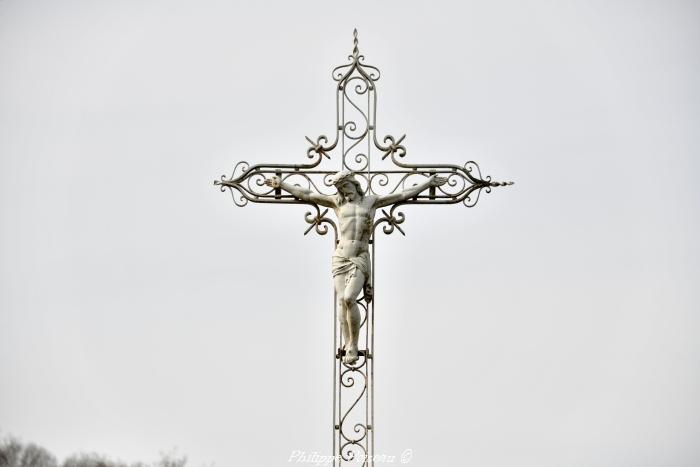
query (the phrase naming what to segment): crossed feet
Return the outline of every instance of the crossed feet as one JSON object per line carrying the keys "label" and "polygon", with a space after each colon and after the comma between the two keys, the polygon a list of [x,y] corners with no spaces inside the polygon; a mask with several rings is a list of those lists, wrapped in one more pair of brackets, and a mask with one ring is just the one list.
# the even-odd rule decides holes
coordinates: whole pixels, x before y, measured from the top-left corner
{"label": "crossed feet", "polygon": [[355,363],[359,359],[359,355],[358,351],[357,346],[349,346],[344,345],[342,350],[345,350],[345,355],[343,358],[343,363],[350,365]]}

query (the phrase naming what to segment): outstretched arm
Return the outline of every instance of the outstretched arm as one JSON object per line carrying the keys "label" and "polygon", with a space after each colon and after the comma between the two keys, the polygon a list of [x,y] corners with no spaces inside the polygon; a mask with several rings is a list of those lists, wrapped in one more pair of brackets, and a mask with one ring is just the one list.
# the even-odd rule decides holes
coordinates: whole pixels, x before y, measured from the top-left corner
{"label": "outstretched arm", "polygon": [[386,206],[410,199],[416,196],[428,188],[440,186],[446,183],[447,178],[434,175],[432,175],[425,181],[398,193],[394,193],[384,196],[379,196],[375,204],[375,207],[381,207]]}
{"label": "outstretched arm", "polygon": [[265,180],[265,184],[273,188],[280,188],[290,193],[296,197],[304,201],[313,203],[327,207],[335,208],[336,206],[334,197],[317,193],[305,188],[283,182],[278,176],[273,176],[273,177]]}

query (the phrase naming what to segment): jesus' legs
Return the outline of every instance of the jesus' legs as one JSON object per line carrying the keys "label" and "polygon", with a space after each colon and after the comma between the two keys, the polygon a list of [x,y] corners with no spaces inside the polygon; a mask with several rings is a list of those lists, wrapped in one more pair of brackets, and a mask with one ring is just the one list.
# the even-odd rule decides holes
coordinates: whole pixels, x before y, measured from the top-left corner
{"label": "jesus' legs", "polygon": [[351,338],[348,327],[347,313],[344,300],[346,274],[341,274],[334,277],[334,284],[337,300],[337,318],[339,322],[343,340],[343,350],[348,349]]}
{"label": "jesus' legs", "polygon": [[361,315],[357,303],[357,298],[364,285],[365,277],[361,271],[355,270],[354,274],[348,281],[344,288],[342,296],[340,294],[342,305],[341,316],[344,316],[347,324],[346,345],[345,347],[346,351],[344,362],[348,364],[355,363],[358,359],[358,343],[361,320]]}

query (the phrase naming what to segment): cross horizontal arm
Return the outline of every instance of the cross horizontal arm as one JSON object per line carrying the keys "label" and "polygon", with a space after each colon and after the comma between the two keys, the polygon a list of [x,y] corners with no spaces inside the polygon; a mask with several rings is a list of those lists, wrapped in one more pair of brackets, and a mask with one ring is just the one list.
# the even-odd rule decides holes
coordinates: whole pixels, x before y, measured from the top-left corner
{"label": "cross horizontal arm", "polygon": [[[469,207],[473,206],[478,198],[478,192],[485,188],[489,192],[491,187],[511,185],[512,182],[493,182],[490,177],[482,177],[478,165],[470,160],[464,167],[450,164],[430,164],[412,165],[406,164],[396,170],[368,171],[357,172],[355,176],[363,182],[366,193],[377,195],[384,200],[380,206],[385,206],[398,202],[405,204],[452,204],[462,202]],[[333,208],[332,197],[336,194],[330,177],[336,172],[316,169],[314,164],[258,164],[250,167],[247,162],[239,162],[230,177],[223,176],[214,182],[222,191],[231,190],[236,205],[243,206],[250,201],[257,203],[300,204],[314,203]],[[429,186],[429,179],[434,176],[445,178],[445,183],[441,186]],[[282,184],[277,187],[270,187],[265,181],[277,176]],[[471,196],[476,192],[476,200]]]}

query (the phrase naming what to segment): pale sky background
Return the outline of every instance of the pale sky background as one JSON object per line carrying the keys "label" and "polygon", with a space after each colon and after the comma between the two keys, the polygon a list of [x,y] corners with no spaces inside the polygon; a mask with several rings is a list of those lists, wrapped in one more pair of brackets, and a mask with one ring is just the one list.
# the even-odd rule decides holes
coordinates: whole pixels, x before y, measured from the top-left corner
{"label": "pale sky background", "polygon": [[359,28],[361,50],[380,70],[379,118],[385,133],[405,134],[410,162],[479,162],[484,173],[517,183],[484,196],[474,207],[407,207],[406,236],[380,237],[377,244],[376,403],[377,454],[398,454],[411,447],[415,466],[465,465],[483,467],[688,467],[700,465],[699,218],[700,78],[700,4],[689,1],[278,2],[184,1],[1,1],[0,11],[0,431],[44,446],[62,458],[77,451],[94,451],[128,461],[156,459],[160,451],[175,447],[197,466],[280,466],[294,449],[329,453],[331,446],[332,337],[331,238],[303,235],[305,206],[235,205],[211,183],[239,162],[304,162],[307,136],[330,132],[333,124],[334,87],[329,70],[347,60],[353,27]]}

